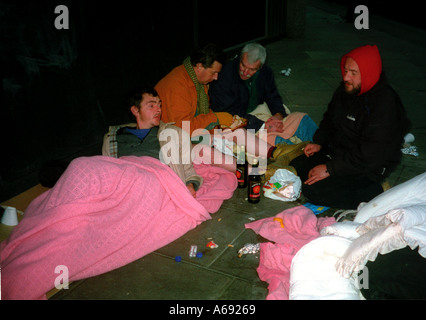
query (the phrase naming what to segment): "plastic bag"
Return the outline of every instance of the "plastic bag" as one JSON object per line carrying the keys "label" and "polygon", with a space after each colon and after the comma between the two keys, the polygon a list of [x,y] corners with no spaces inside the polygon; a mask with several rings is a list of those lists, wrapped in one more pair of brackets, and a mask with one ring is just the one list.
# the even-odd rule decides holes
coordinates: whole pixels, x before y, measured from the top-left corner
{"label": "plastic bag", "polygon": [[264,196],[272,199],[284,201],[294,201],[298,199],[301,193],[301,182],[300,178],[290,171],[285,169],[278,169],[270,179],[263,185]]}

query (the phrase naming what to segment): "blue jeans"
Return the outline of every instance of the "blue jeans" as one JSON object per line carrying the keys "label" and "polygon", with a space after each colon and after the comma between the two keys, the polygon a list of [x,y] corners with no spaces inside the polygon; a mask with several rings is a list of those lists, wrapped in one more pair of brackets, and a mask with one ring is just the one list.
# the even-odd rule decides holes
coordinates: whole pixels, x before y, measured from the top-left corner
{"label": "blue jeans", "polygon": [[[302,119],[294,135],[295,136],[299,138],[302,142],[305,141],[312,141],[314,133],[315,133],[318,128],[318,127],[314,121],[307,115],[305,115]],[[277,136],[275,140],[275,145],[280,144],[278,143],[295,144],[288,139],[287,139]]]}

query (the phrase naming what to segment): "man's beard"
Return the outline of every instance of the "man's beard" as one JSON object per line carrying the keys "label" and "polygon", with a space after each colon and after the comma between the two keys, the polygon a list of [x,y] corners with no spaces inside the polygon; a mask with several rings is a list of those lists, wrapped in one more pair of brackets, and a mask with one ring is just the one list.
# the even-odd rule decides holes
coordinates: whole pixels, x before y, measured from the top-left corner
{"label": "man's beard", "polygon": [[358,95],[361,90],[361,86],[352,86],[352,88],[350,91],[348,88],[345,84],[344,82],[345,87],[344,85],[344,88],[346,93],[350,95]]}

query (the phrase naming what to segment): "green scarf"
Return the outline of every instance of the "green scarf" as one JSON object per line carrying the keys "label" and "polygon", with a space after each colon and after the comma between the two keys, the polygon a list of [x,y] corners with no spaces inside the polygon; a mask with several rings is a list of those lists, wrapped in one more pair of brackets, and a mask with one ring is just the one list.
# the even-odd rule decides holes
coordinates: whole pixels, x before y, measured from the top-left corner
{"label": "green scarf", "polygon": [[247,113],[249,113],[255,109],[257,107],[258,103],[258,97],[257,93],[256,80],[259,73],[260,72],[256,72],[252,77],[247,80],[244,81],[248,89],[249,95],[249,104],[247,108]]}
{"label": "green scarf", "polygon": [[200,114],[205,114],[209,113],[209,104],[208,97],[204,89],[204,86],[199,82],[197,78],[189,57],[187,57],[184,61],[183,63],[185,67],[185,68],[192,80],[195,85],[197,93],[197,107],[195,116],[199,115]]}

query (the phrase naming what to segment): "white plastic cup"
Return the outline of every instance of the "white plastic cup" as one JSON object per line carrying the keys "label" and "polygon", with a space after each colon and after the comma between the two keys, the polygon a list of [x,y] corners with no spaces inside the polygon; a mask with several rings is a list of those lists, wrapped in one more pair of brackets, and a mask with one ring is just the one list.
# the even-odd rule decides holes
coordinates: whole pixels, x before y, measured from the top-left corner
{"label": "white plastic cup", "polygon": [[14,226],[18,225],[18,219],[17,212],[16,208],[12,207],[6,207],[1,220],[1,223],[10,226]]}

